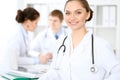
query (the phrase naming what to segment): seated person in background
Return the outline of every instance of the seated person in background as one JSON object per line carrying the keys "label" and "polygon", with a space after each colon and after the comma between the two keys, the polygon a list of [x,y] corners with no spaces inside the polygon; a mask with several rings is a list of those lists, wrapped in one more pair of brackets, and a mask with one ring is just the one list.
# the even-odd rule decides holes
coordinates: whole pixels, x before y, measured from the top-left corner
{"label": "seated person in background", "polygon": [[38,58],[38,59],[41,64],[45,64],[50,60],[51,60],[54,55],[52,54],[56,53],[56,49],[57,50],[55,46],[57,44],[58,40],[62,39],[63,38],[68,34],[69,30],[62,26],[63,18],[63,14],[60,10],[56,10],[56,9],[54,10],[50,13],[48,17],[49,19],[49,27],[43,31],[38,34],[31,44],[30,50],[29,54]]}
{"label": "seated person in background", "polygon": [[[12,64],[13,62],[11,61],[15,61],[19,64],[17,65],[28,64],[35,64],[35,60],[34,57],[30,57],[28,54],[29,44],[28,46],[29,42],[28,35],[28,31],[34,31],[34,30],[36,27],[40,17],[40,15],[38,11],[31,7],[29,7],[25,8],[22,12],[22,10],[19,10],[17,11],[16,20],[19,24],[16,25],[18,25],[14,32],[13,33],[13,34],[10,38],[6,47],[6,53],[9,57],[8,56],[8,61],[10,65],[8,66],[14,65],[16,64]],[[13,56],[17,56],[13,58],[11,58],[16,60],[12,60],[11,60],[10,56],[11,57]],[[16,58],[17,58],[17,60],[15,59]]]}

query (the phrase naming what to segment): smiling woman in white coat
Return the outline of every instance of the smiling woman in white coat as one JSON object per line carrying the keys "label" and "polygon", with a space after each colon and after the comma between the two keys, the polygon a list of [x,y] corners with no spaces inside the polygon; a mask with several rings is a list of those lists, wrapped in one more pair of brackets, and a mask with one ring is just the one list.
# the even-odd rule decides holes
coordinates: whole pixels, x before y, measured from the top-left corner
{"label": "smiling woman in white coat", "polygon": [[96,35],[91,31],[88,31],[85,26],[86,21],[90,21],[93,15],[93,12],[89,6],[87,0],[68,0],[65,5],[64,12],[65,10],[65,20],[68,26],[71,28],[72,32],[71,34],[64,38],[64,39],[61,43],[61,45],[59,49],[58,50],[56,57],[53,62],[51,66],[51,69],[38,80],[120,80],[120,61],[117,59],[111,46],[107,41],[101,38]]}
{"label": "smiling woman in white coat", "polygon": [[[17,11],[16,20],[19,24],[16,25],[18,25],[17,27],[10,38],[7,45],[6,52],[6,54],[10,57],[8,57],[10,65],[10,67],[13,65],[15,65],[15,60],[16,62],[16,63],[18,66],[24,64],[35,64],[35,62],[34,58],[29,56],[28,54],[29,44],[28,31],[34,31],[34,30],[37,26],[37,24],[39,20],[40,15],[38,11],[31,7],[28,7],[26,8],[22,11],[23,10],[19,10]],[[17,69],[18,67],[15,68],[14,66],[14,69]]]}

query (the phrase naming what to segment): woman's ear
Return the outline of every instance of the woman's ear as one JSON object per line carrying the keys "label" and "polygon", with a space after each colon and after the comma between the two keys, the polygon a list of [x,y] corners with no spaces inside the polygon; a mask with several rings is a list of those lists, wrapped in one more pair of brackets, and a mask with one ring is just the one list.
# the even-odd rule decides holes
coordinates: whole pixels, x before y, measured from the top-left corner
{"label": "woman's ear", "polygon": [[90,18],[90,10],[87,14],[86,21]]}
{"label": "woman's ear", "polygon": [[29,28],[31,20],[30,22],[30,20],[26,20],[26,24],[27,28]]}

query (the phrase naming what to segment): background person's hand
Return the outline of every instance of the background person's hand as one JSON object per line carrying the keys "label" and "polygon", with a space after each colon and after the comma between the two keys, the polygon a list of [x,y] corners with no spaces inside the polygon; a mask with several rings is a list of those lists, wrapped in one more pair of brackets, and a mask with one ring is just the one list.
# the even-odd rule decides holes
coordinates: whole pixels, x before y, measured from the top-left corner
{"label": "background person's hand", "polygon": [[39,57],[39,59],[41,64],[46,64],[51,58],[52,60],[52,53],[49,52],[45,54],[41,54]]}
{"label": "background person's hand", "polygon": [[53,55],[52,57],[52,53],[48,52],[46,55],[47,59],[52,59]]}

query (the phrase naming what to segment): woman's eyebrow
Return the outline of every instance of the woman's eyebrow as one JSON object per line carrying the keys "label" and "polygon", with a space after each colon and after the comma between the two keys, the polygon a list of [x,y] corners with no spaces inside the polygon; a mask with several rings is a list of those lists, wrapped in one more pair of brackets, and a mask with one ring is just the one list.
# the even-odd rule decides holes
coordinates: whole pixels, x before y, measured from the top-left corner
{"label": "woman's eyebrow", "polygon": [[[82,9],[77,9],[74,11],[82,11]],[[68,12],[72,12],[69,10],[65,10],[65,13],[67,11]]]}

